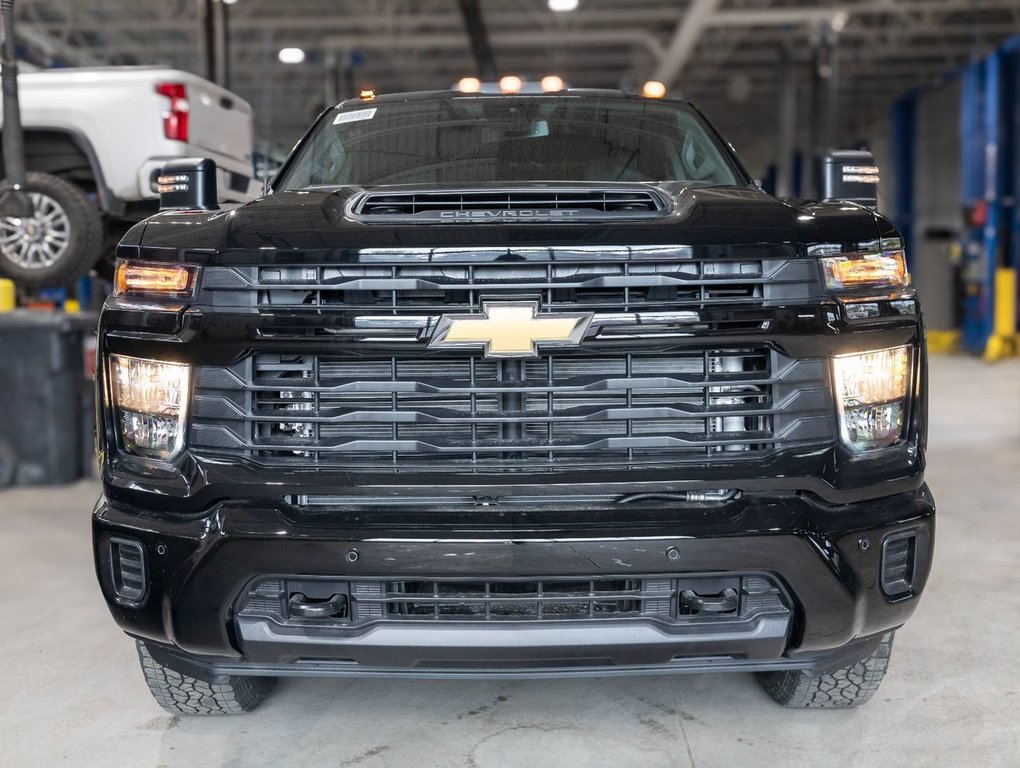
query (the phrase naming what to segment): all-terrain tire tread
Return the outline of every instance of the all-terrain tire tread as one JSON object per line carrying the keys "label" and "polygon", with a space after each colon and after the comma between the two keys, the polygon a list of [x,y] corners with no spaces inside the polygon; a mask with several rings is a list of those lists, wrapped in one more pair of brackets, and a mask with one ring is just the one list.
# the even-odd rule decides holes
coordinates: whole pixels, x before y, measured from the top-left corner
{"label": "all-terrain tire tread", "polygon": [[826,674],[818,675],[798,670],[758,673],[756,677],[767,693],[777,702],[784,706],[798,708],[825,708],[857,706],[866,702],[875,694],[887,672],[895,633],[891,632],[884,635],[875,651],[868,657],[847,667]]}
{"label": "all-terrain tire tread", "polygon": [[239,676],[221,676],[211,681],[201,680],[179,672],[153,658],[144,642],[136,641],[142,671],[150,691],[157,702],[166,710],[176,714],[213,715],[239,714],[253,710],[261,703],[273,686],[275,679],[271,678]]}

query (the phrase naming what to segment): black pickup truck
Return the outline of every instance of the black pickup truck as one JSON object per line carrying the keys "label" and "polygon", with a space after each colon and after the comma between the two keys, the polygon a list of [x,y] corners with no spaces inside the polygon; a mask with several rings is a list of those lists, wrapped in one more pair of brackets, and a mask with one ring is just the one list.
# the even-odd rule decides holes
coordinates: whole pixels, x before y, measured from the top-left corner
{"label": "black pickup truck", "polygon": [[751,670],[776,701],[793,706],[847,706],[868,700],[886,673],[894,631],[912,614],[931,567],[935,504],[923,480],[926,424],[926,364],[921,316],[898,231],[873,208],[878,173],[866,153],[833,153],[824,165],[825,201],[781,200],[762,192],[715,129],[690,104],[598,91],[567,91],[543,95],[413,94],[360,98],[324,112],[258,201],[218,210],[209,160],[170,165],[159,180],[165,211],[134,227],[119,246],[116,288],[101,316],[98,388],[103,491],[94,513],[95,558],[101,588],[117,623],[136,640],[146,680],[160,705],[184,713],[240,712],[257,706],[278,676],[519,677]]}

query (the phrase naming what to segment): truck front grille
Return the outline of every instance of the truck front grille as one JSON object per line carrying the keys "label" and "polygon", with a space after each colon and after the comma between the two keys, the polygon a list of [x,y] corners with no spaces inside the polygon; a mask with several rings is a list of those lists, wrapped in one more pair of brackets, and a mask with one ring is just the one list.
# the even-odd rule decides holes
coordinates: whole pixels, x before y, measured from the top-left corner
{"label": "truck front grille", "polygon": [[832,406],[822,360],[794,360],[766,348],[744,347],[696,350],[682,349],[611,353],[572,351],[531,360],[490,360],[475,356],[394,355],[258,354],[230,367],[198,367],[189,444],[198,453],[240,457],[264,464],[312,464],[350,469],[479,472],[554,471],[569,468],[622,468],[724,460],[751,460],[778,449],[809,444],[832,436]]}
{"label": "truck front grille", "polygon": [[[314,263],[309,256],[296,263],[273,263],[262,266],[217,264],[205,268],[202,287],[203,300],[217,307],[252,307],[268,315],[260,333],[263,337],[365,334],[355,319],[378,321],[387,317],[414,320],[449,312],[481,312],[481,301],[525,296],[540,300],[540,311],[645,312],[759,307],[768,300],[801,301],[818,294],[817,262],[796,256],[787,246],[634,246],[475,248],[379,248],[331,253],[329,263]],[[393,326],[378,329],[387,340],[395,337]],[[316,322],[301,328],[300,319],[311,317]],[[705,314],[705,322],[722,319]]]}
{"label": "truck front grille", "polygon": [[[369,471],[436,471],[494,473],[668,466],[682,463],[754,459],[773,451],[833,438],[833,414],[825,366],[821,360],[793,360],[765,344],[785,302],[804,303],[819,294],[818,264],[785,245],[565,245],[561,246],[362,248],[307,255],[267,251],[256,266],[245,253],[226,253],[204,268],[199,300],[229,322],[231,314],[255,318],[249,334],[254,354],[231,366],[197,368],[189,446],[202,455],[236,457],[265,465],[309,465]],[[469,351],[447,352],[427,347],[443,314],[482,313],[484,303],[504,299],[535,300],[539,313],[591,312],[594,317],[578,349],[548,350],[535,360],[493,360]]]}

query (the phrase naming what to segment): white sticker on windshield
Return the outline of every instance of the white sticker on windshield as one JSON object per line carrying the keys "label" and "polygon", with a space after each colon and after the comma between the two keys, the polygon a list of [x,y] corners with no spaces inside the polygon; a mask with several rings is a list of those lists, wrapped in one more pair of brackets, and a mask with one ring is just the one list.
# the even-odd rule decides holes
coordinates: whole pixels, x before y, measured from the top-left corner
{"label": "white sticker on windshield", "polygon": [[358,121],[368,120],[373,118],[378,108],[370,108],[339,113],[334,120],[334,125]]}

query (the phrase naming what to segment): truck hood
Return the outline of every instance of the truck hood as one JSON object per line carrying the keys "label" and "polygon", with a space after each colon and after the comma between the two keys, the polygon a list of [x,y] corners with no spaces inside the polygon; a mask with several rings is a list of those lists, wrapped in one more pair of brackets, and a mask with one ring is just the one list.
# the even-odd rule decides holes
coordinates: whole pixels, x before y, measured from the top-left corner
{"label": "truck hood", "polygon": [[[381,224],[367,223],[350,214],[348,202],[366,190],[351,188],[274,193],[230,210],[214,212],[182,211],[164,212],[147,220],[139,244],[147,248],[226,251],[263,249],[303,251],[384,247],[504,247],[535,245],[585,246],[643,244],[747,244],[848,243],[873,239],[889,228],[871,211],[855,204],[781,200],[756,189],[728,187],[701,187],[673,183],[643,186],[654,190],[668,203],[662,216],[638,221],[620,218],[578,222],[543,221]],[[407,187],[385,187],[370,191],[408,191]]]}

